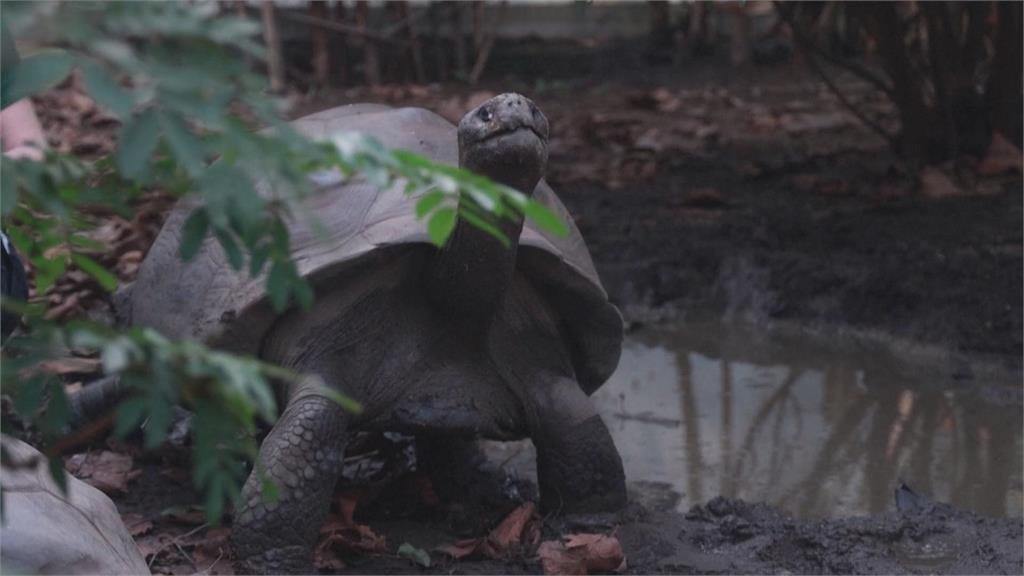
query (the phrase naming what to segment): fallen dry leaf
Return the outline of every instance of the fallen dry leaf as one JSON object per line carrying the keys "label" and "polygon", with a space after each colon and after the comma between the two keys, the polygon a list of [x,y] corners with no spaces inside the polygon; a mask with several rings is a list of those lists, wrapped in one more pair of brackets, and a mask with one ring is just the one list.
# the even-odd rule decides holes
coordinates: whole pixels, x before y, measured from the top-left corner
{"label": "fallen dry leaf", "polygon": [[359,499],[357,494],[342,494],[335,498],[333,512],[320,530],[321,538],[314,552],[314,566],[323,569],[340,569],[346,566],[340,555],[348,552],[379,554],[387,551],[386,538],[377,534],[368,526],[355,523],[353,519],[355,509]]}
{"label": "fallen dry leaf", "polygon": [[196,546],[192,552],[193,562],[200,574],[213,575],[231,575],[236,574],[231,559],[231,551],[229,541],[231,529],[227,527],[210,528],[202,536],[197,535],[192,542]]}
{"label": "fallen dry leaf", "polygon": [[627,566],[620,543],[615,536],[600,534],[571,534],[558,541],[546,541],[541,544],[538,551],[545,574],[558,574],[581,575],[593,573],[623,572]]}
{"label": "fallen dry leaf", "polygon": [[153,527],[153,523],[138,513],[129,513],[122,516],[122,520],[126,528],[131,536],[135,537],[143,535],[151,531]]}
{"label": "fallen dry leaf", "polygon": [[960,195],[962,193],[959,187],[953,182],[951,178],[938,168],[930,166],[922,169],[919,175],[920,193],[927,198],[946,198]]}
{"label": "fallen dry leaf", "polygon": [[127,484],[141,473],[141,470],[133,468],[133,460],[131,456],[104,450],[74,455],[66,460],[66,467],[69,473],[102,491],[108,494],[122,493],[127,492]]}
{"label": "fallen dry leaf", "polygon": [[171,509],[162,514],[165,519],[176,523],[190,525],[201,525],[207,522],[205,511],[197,506],[189,506]]}
{"label": "fallen dry leaf", "polygon": [[523,545],[533,545],[539,540],[540,530],[535,504],[528,501],[510,513],[485,537],[462,540],[437,548],[437,551],[444,553],[455,559],[460,559],[476,556],[497,559],[506,559],[519,547]]}
{"label": "fallen dry leaf", "polygon": [[997,175],[1010,172],[1021,173],[1024,166],[1024,157],[1022,151],[1000,133],[995,133],[986,154],[976,167],[977,172],[982,175]]}

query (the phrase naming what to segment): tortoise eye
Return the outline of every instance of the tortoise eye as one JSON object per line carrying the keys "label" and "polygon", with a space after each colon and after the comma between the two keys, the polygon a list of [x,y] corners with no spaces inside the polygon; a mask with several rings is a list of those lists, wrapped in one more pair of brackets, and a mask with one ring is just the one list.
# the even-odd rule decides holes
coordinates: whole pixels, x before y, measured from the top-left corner
{"label": "tortoise eye", "polygon": [[477,116],[484,122],[489,122],[492,118],[492,114],[488,108],[482,108],[478,111]]}

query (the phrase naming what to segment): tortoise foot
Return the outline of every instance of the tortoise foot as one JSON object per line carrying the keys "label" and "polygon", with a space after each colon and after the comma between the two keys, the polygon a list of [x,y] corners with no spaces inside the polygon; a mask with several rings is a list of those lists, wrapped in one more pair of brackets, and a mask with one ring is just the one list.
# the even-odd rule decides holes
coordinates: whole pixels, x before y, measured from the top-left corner
{"label": "tortoise foot", "polygon": [[260,553],[246,558],[239,559],[240,574],[314,574],[318,571],[313,568],[312,557],[312,551],[308,547],[295,545],[264,550]]}
{"label": "tortoise foot", "polygon": [[558,432],[548,431],[540,442],[536,441],[538,450],[538,475],[542,510],[560,514],[616,511],[625,506],[627,500],[623,467],[609,432],[600,417],[596,414],[575,425],[556,425]]}

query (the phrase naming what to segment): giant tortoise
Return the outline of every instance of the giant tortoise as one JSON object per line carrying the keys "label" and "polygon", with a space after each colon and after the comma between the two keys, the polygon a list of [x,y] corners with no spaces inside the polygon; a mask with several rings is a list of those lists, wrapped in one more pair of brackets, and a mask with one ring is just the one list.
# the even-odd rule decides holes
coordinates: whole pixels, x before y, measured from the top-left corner
{"label": "giant tortoise", "polygon": [[[570,224],[568,237],[552,237],[521,220],[501,223],[512,247],[460,219],[443,249],[430,244],[425,224],[414,216],[415,198],[398,186],[382,189],[364,181],[321,177],[309,203],[327,235],[299,221],[289,227],[294,260],[317,294],[312,308],[275,314],[264,291],[264,279],[233,271],[218,244],[208,240],[189,264],[179,260],[178,247],[189,206],[179,206],[170,216],[140,270],[129,300],[130,320],[172,337],[201,340],[231,351],[248,353],[320,379],[305,380],[286,389],[284,412],[262,444],[257,466],[281,488],[277,501],[264,500],[255,470],[244,487],[233,536],[237,556],[246,570],[256,572],[311,572],[312,548],[327,511],[347,438],[356,430],[441,433],[504,440],[530,437],[536,447],[541,506],[550,511],[573,512],[611,510],[625,504],[624,470],[609,433],[588,398],[615,370],[621,350],[622,320],[601,286],[583,239],[562,204],[542,178],[548,155],[548,121],[531,100],[517,94],[502,94],[469,111],[456,128],[441,117],[423,109],[360,105],[336,108],[297,120],[293,126],[315,140],[346,131],[368,133],[389,147],[409,150],[440,162],[460,166],[531,195]],[[360,401],[365,411],[354,416],[326,397],[314,381],[321,381]]]}

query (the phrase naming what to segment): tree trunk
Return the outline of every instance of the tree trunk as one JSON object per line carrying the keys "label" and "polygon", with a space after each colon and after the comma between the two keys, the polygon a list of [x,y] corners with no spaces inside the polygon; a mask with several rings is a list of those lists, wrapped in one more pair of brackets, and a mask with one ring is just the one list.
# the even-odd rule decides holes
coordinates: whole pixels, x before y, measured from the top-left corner
{"label": "tree trunk", "polygon": [[672,58],[673,38],[670,15],[670,4],[665,0],[653,0],[648,2],[649,19],[648,58],[652,63],[663,64],[670,62]]}
{"label": "tree trunk", "polygon": [[406,31],[409,44],[409,48],[413,66],[414,76],[417,83],[422,84],[426,81],[421,45],[418,36],[416,23],[413,19],[412,11],[408,1],[404,1],[399,4],[399,12],[405,23]]}
{"label": "tree trunk", "polygon": [[284,79],[284,67],[281,49],[281,43],[276,21],[273,0],[264,0],[261,7],[264,40],[267,50],[267,65],[271,92],[278,93],[283,92],[285,84]]}
{"label": "tree trunk", "polygon": [[[349,68],[349,63],[350,55],[348,47],[348,35],[343,32],[336,32],[333,36],[333,40],[332,45],[335,56],[334,60],[336,63],[336,83],[339,85],[347,85],[350,79]],[[336,23],[345,23],[347,15],[345,6],[343,2],[329,4],[329,21]]]}
{"label": "tree trunk", "polygon": [[452,36],[456,61],[456,74],[460,80],[465,81],[468,77],[468,61],[465,46],[465,36],[466,4],[458,2],[454,2],[450,4],[453,14],[453,32]]}
{"label": "tree trunk", "polygon": [[[359,38],[363,48],[364,58],[364,78],[366,83],[371,86],[379,85],[381,80],[379,62],[378,48],[373,40],[364,35]],[[356,24],[361,31],[367,31],[369,23],[369,3],[365,0],[360,0],[356,2],[355,10]]]}
{"label": "tree trunk", "polygon": [[998,27],[994,44],[995,52],[992,63],[992,72],[987,84],[986,93],[990,120],[995,130],[1000,131],[1018,146],[1022,146],[1022,123],[1021,112],[1024,105],[1022,101],[1022,69],[1024,65],[1022,61],[1022,4],[1018,2],[998,2],[997,7]]}
{"label": "tree trunk", "polygon": [[432,40],[432,47],[435,65],[435,77],[439,80],[443,82],[448,80],[448,61],[441,31],[441,16],[440,12],[445,5],[438,3],[432,3],[428,6]]}
{"label": "tree trunk", "polygon": [[933,127],[924,99],[920,76],[914,68],[904,43],[903,25],[895,4],[880,2],[865,6],[860,4],[867,12],[867,21],[872,27],[883,66],[893,82],[893,100],[900,113],[901,123],[900,148],[905,156],[912,159],[926,159],[930,157],[928,144],[930,131]]}
{"label": "tree trunk", "polygon": [[[312,61],[313,79],[315,85],[319,88],[324,88],[330,84],[330,55],[328,30],[318,26],[311,26]],[[311,0],[309,8],[310,16],[319,19],[328,20],[328,8],[325,0]]]}

